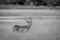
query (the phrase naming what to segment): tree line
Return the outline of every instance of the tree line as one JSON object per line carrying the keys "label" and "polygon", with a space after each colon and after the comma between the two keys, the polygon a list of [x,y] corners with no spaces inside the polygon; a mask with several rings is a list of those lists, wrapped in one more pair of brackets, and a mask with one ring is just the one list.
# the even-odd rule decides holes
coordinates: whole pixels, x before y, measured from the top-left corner
{"label": "tree line", "polygon": [[20,5],[26,5],[33,6],[31,5],[35,6],[39,6],[41,5],[48,6],[46,5],[51,6],[60,6],[60,1],[58,0],[0,0],[0,4],[7,4]]}

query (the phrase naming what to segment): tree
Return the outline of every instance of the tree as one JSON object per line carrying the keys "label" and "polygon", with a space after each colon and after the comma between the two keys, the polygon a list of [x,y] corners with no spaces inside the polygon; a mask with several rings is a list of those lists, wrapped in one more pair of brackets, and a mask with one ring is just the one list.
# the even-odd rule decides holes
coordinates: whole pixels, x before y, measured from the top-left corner
{"label": "tree", "polygon": [[59,0],[46,0],[48,4],[48,5],[52,5],[52,6],[56,5]]}

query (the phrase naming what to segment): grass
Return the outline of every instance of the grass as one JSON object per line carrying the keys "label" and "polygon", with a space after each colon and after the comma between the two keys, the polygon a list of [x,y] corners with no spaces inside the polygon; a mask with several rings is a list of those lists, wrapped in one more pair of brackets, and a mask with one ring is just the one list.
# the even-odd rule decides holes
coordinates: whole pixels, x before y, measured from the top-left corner
{"label": "grass", "polygon": [[55,9],[53,10],[58,9],[56,10],[60,9],[60,7],[58,6],[54,7],[56,6],[26,6],[14,5],[0,5],[0,9]]}

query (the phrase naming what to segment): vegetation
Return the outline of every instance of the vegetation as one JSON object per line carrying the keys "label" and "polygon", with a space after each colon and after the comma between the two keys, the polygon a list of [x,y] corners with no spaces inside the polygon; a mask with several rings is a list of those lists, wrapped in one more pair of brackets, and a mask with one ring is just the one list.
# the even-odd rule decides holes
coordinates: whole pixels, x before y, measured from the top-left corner
{"label": "vegetation", "polygon": [[33,6],[31,5],[35,6],[39,6],[41,5],[48,6],[60,6],[60,1],[58,0],[0,0],[0,4],[6,5],[4,4],[9,5],[7,4],[19,5],[28,5]]}

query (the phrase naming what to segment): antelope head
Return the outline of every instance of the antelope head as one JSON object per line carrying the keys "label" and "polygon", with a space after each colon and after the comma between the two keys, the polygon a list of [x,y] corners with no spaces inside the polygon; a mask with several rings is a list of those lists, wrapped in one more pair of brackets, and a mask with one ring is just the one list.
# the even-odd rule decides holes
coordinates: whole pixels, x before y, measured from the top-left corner
{"label": "antelope head", "polygon": [[25,18],[25,21],[29,24],[26,26],[31,27],[32,25],[32,21],[30,16],[29,18]]}

